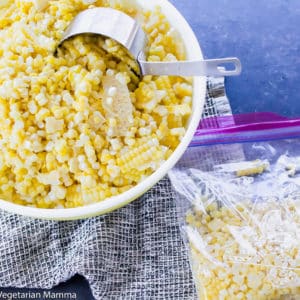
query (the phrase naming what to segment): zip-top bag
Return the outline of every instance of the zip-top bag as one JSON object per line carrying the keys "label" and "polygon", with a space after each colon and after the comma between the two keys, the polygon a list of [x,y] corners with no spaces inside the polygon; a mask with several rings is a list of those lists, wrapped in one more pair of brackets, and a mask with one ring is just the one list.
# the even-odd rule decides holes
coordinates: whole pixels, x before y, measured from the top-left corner
{"label": "zip-top bag", "polygon": [[[245,299],[260,300],[300,299],[300,119],[289,120],[273,114],[261,114],[230,116],[205,119],[200,126],[190,148],[178,164],[169,174],[173,186],[177,193],[177,208],[182,231],[190,256],[190,260],[199,299],[216,300],[241,300]],[[220,129],[209,128],[209,124],[219,124]]]}

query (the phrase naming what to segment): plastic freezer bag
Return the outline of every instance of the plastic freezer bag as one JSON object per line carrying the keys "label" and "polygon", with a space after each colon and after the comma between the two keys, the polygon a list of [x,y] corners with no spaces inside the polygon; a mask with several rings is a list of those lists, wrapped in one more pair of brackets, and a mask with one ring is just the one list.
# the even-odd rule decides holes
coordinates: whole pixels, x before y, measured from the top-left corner
{"label": "plastic freezer bag", "polygon": [[192,269],[200,299],[217,300],[228,299],[232,300],[241,299],[266,300],[289,299],[300,299],[300,139],[263,142],[258,142],[197,147],[189,148],[185,155],[173,170],[169,174],[172,184],[177,192],[177,205],[183,234],[189,250]]}

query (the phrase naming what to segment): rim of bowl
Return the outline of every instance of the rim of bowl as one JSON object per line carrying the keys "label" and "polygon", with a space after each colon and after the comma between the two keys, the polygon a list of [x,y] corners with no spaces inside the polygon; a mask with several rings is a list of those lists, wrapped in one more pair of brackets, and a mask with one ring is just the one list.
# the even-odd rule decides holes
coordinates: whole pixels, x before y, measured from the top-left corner
{"label": "rim of bowl", "polygon": [[[55,220],[68,220],[83,219],[89,217],[101,215],[111,212],[128,204],[142,195],[152,187],[167,174],[170,169],[174,166],[184,153],[193,137],[201,117],[205,101],[206,85],[206,76],[193,77],[193,102],[192,113],[187,126],[187,132],[178,146],[166,162],[161,166],[151,175],[131,189],[123,193],[106,199],[100,202],[95,203],[79,207],[58,209],[47,209],[25,206],[17,204],[0,199],[0,207],[7,212],[40,219]],[[192,29],[180,12],[167,0],[154,0],[150,1],[138,0],[138,2],[143,8],[150,9],[160,6],[162,11],[166,16],[172,26],[174,26],[179,33],[186,47],[187,55],[188,59],[203,59],[203,55],[198,41]],[[192,46],[188,47],[189,43]]]}

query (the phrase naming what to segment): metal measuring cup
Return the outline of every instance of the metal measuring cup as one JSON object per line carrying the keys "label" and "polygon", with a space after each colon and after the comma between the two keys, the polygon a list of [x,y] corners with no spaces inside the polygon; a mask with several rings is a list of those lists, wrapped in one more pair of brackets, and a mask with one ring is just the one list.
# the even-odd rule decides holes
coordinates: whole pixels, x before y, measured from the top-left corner
{"label": "metal measuring cup", "polygon": [[[68,28],[59,44],[60,45],[66,40],[72,37],[83,34],[94,34],[104,36],[114,40],[125,47],[138,64],[141,76],[146,75],[168,75],[191,76],[214,76],[214,77],[239,75],[241,72],[241,64],[238,58],[233,57],[227,58],[190,61],[158,62],[149,62],[145,60],[145,51],[147,44],[147,38],[145,33],[137,21],[121,11],[109,8],[92,8],[80,12],[73,20]],[[229,65],[233,66],[233,69],[225,69]]]}

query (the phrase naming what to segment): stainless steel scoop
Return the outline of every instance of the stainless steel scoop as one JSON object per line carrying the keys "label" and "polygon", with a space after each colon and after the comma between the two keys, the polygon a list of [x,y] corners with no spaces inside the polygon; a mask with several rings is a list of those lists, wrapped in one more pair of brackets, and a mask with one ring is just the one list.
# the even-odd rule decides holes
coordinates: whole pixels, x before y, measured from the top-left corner
{"label": "stainless steel scoop", "polygon": [[[241,72],[241,64],[238,58],[231,58],[214,59],[191,61],[161,62],[147,62],[145,59],[145,51],[147,43],[147,38],[145,33],[137,21],[121,11],[109,8],[93,8],[82,11],[75,17],[66,31],[59,45],[69,38],[83,34],[92,34],[101,35],[112,39],[124,46],[138,63],[140,71],[140,75],[168,75],[191,76],[214,76],[214,77],[239,75]],[[228,65],[232,68],[227,69]]]}

